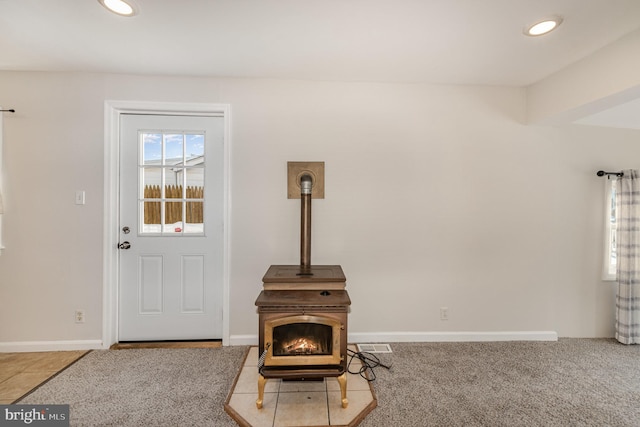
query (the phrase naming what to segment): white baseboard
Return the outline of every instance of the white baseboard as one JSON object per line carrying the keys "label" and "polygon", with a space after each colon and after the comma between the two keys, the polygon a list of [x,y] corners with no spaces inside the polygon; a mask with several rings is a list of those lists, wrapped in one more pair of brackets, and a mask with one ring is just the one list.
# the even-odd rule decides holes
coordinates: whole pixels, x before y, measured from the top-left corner
{"label": "white baseboard", "polygon": [[229,345],[234,346],[257,346],[259,342],[258,335],[230,335]]}
{"label": "white baseboard", "polygon": [[[356,343],[428,342],[478,342],[501,341],[558,341],[558,334],[553,331],[513,331],[505,332],[495,331],[493,332],[353,332],[348,334],[348,343]],[[101,340],[67,340],[65,341],[34,341],[12,342],[0,342],[0,352],[27,352],[85,350],[104,349]],[[229,346],[258,346],[258,335],[230,335]]]}
{"label": "white baseboard", "polygon": [[102,349],[102,340],[66,340],[64,341],[33,341],[11,342],[0,342],[0,352],[32,352],[55,351],[89,350],[98,349]]}
{"label": "white baseboard", "polygon": [[[558,334],[554,331],[513,331],[505,332],[496,331],[492,332],[372,332],[370,333],[366,332],[360,333],[356,332],[348,334],[348,342],[356,344],[358,343],[403,342],[479,342],[502,341],[558,341]],[[249,345],[253,346],[258,345],[258,335],[230,335],[229,345]]]}
{"label": "white baseboard", "polygon": [[479,342],[502,341],[557,341],[558,337],[557,333],[553,331],[511,331],[507,332],[495,331],[489,331],[487,332],[400,332],[348,333],[348,342],[353,343],[407,342]]}

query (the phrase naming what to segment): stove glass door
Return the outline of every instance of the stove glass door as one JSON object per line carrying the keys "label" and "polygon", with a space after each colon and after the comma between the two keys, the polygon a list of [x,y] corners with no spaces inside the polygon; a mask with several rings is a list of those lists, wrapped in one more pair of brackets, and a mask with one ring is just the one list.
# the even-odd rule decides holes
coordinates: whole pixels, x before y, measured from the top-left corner
{"label": "stove glass door", "polygon": [[273,328],[273,356],[280,356],[319,355],[332,355],[332,327],[324,324],[308,323],[292,323]]}
{"label": "stove glass door", "polygon": [[341,335],[345,328],[344,323],[333,317],[318,315],[295,315],[266,320],[264,324],[264,340],[268,349],[265,361],[265,366],[291,366],[314,365],[340,365],[342,361],[341,354]]}

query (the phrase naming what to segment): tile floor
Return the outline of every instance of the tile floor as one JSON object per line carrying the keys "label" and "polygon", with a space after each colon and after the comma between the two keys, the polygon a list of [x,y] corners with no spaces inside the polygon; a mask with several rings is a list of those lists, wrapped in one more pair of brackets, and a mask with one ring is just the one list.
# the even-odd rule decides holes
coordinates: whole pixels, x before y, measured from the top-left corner
{"label": "tile floor", "polygon": [[57,351],[55,352],[40,352],[0,353],[0,404],[11,404],[87,353],[87,351]]}
{"label": "tile floor", "polygon": [[[276,379],[270,379],[266,382],[263,406],[259,411],[256,407],[258,374],[257,369],[257,347],[251,347],[227,405],[253,427],[296,426],[321,426],[348,425],[366,415],[375,405],[375,397],[368,381],[358,375],[348,374],[347,385],[347,397],[349,404],[347,408],[342,408],[340,388],[336,378],[327,378],[322,381],[301,382],[283,381]],[[360,368],[360,361],[355,359],[350,370],[355,371]]]}

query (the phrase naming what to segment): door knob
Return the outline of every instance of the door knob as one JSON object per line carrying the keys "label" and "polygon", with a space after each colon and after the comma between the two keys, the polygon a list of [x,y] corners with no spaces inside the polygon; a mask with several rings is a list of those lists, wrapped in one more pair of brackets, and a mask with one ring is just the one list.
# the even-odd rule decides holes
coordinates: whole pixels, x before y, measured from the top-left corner
{"label": "door knob", "polygon": [[130,248],[131,246],[130,242],[126,241],[125,242],[119,243],[118,246],[119,249],[125,249],[125,250]]}

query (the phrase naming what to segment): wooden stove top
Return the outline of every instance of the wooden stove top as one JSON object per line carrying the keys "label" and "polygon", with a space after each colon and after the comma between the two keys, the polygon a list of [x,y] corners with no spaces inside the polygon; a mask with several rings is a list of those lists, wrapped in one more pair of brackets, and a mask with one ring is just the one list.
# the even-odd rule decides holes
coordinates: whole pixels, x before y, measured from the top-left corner
{"label": "wooden stove top", "polygon": [[281,283],[302,282],[345,282],[346,278],[340,265],[314,265],[307,267],[302,267],[299,265],[271,265],[263,278],[263,283],[270,283],[277,282]]}
{"label": "wooden stove top", "polygon": [[314,265],[307,267],[302,267],[299,265],[271,265],[263,278],[263,286],[265,290],[333,290],[344,289],[346,285],[346,278],[340,265]]}

